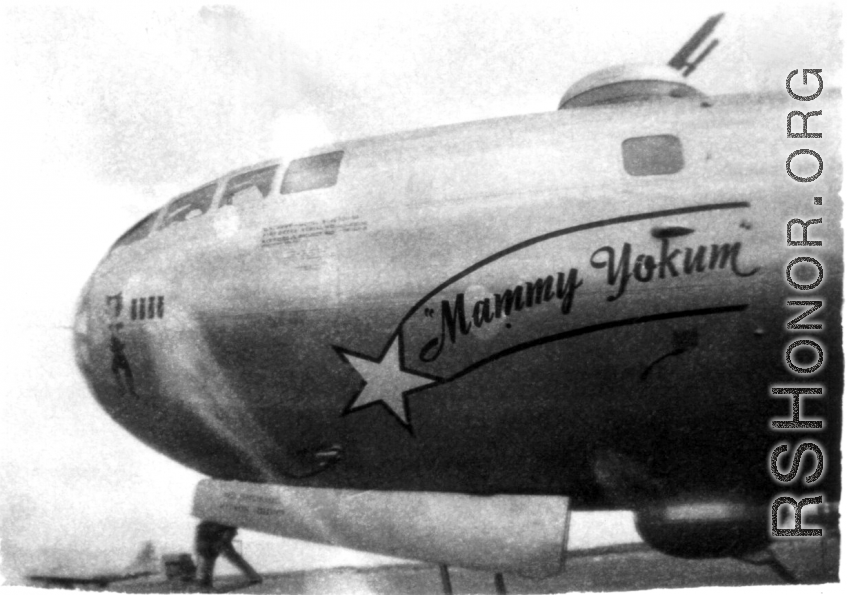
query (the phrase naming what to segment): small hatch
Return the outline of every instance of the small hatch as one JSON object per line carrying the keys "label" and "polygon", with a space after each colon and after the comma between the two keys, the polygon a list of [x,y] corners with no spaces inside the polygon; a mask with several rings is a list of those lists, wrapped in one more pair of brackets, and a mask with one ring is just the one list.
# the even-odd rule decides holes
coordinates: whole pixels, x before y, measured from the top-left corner
{"label": "small hatch", "polygon": [[684,165],[683,151],[680,139],[673,135],[658,135],[628,138],[622,142],[623,165],[626,172],[633,176],[665,175],[677,173],[683,169]]}

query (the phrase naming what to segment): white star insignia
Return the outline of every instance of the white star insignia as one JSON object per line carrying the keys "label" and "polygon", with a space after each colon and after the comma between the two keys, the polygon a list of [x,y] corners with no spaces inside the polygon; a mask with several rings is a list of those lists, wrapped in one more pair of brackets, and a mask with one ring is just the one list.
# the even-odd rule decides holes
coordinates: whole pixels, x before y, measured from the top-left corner
{"label": "white star insignia", "polygon": [[399,344],[400,339],[399,334],[393,338],[392,344],[381,360],[377,361],[354,355],[348,352],[343,352],[343,356],[356,370],[365,381],[365,386],[346,410],[351,411],[375,403],[383,403],[406,427],[410,425],[407,414],[404,393],[411,390],[434,382],[432,379],[413,373],[402,370]]}

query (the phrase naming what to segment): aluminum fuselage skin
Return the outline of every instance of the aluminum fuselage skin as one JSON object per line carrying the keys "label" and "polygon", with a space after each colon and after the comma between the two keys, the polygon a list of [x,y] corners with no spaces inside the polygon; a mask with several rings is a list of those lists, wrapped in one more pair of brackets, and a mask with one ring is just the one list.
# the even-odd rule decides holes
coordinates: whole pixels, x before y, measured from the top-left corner
{"label": "aluminum fuselage skin", "polygon": [[[76,337],[78,360],[97,399],[113,418],[146,443],[197,471],[219,478],[331,488],[570,495],[578,506],[627,507],[640,499],[691,493],[725,493],[764,503],[782,488],[771,478],[768,462],[774,444],[806,435],[774,432],[770,420],[790,417],[791,400],[771,397],[771,386],[823,385],[823,397],[803,400],[804,416],[825,418],[825,429],[810,436],[826,450],[826,473],[837,478],[843,360],[841,345],[842,256],[838,94],[830,89],[810,109],[824,110],[809,129],[825,131],[822,140],[786,139],[786,114],[797,106],[786,94],[730,96],[578,109],[470,123],[343,143],[316,152],[344,151],[335,186],[281,195],[282,162],[268,197],[242,205],[218,205],[221,190],[207,213],[112,250],[95,271],[80,302]],[[624,140],[659,135],[678,137],[685,158],[682,170],[666,175],[630,175],[621,160]],[[825,347],[825,364],[812,374],[795,375],[784,362],[789,343],[809,337]],[[805,146],[825,157],[825,172],[811,184],[796,183],[784,172],[787,154]],[[796,256],[813,256],[824,266],[824,280],[814,290],[796,291],[786,282],[786,265]],[[815,318],[823,330],[789,332],[785,324],[803,311],[788,300],[823,300]],[[824,220],[809,227],[809,239],[824,240],[821,247],[787,247],[786,222],[795,218]],[[815,280],[814,267],[802,265],[793,272],[804,284]],[[132,316],[132,299],[149,306],[152,317]],[[823,477],[817,490],[837,499],[837,486]],[[815,358],[800,348],[794,360],[807,367]]]}

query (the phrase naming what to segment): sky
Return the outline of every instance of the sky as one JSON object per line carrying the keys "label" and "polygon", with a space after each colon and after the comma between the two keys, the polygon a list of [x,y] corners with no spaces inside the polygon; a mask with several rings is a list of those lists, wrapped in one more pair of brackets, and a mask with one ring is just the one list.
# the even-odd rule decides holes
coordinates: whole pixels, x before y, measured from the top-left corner
{"label": "sky", "polygon": [[[783,90],[786,74],[795,68],[822,67],[827,81],[841,80],[840,14],[834,3],[640,2],[523,2],[447,3],[296,2],[207,7],[182,3],[30,7],[3,3],[0,13],[0,63],[5,200],[0,232],[5,289],[2,293],[3,412],[0,421],[0,529],[4,574],[11,577],[36,561],[55,563],[67,549],[90,553],[78,564],[121,564],[144,539],[155,539],[161,551],[190,551],[195,520],[189,514],[194,485],[202,477],[146,447],[113,422],[91,397],[73,362],[70,326],[81,287],[113,241],[140,218],[172,197],[234,169],[275,156],[290,158],[309,147],[339,140],[465,121],[554,110],[567,86],[594,70],[622,62],[666,62],[709,15],[727,11],[716,32],[722,43],[689,80],[708,94]],[[245,533],[241,536],[244,552],[260,569],[379,563],[386,559]]]}

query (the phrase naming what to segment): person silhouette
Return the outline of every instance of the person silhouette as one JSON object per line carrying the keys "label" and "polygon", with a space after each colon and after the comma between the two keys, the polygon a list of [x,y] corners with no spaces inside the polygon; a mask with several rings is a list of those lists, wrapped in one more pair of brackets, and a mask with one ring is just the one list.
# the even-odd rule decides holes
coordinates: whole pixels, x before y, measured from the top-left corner
{"label": "person silhouette", "polygon": [[205,589],[211,589],[213,582],[214,566],[219,555],[223,554],[225,558],[240,570],[248,579],[250,584],[257,584],[262,582],[262,578],[252,567],[234,548],[232,542],[237,533],[237,528],[212,521],[204,520],[198,524],[195,536],[195,549],[199,558],[198,575],[198,585]]}

